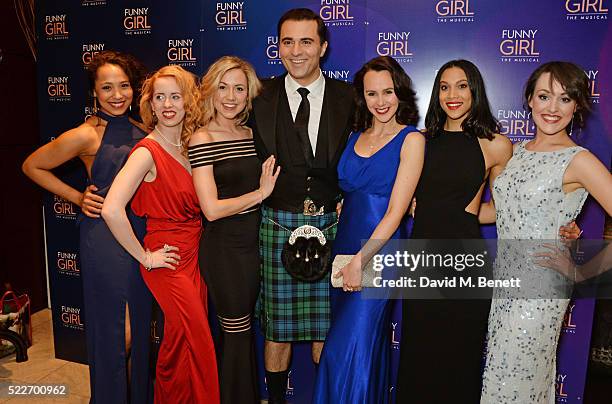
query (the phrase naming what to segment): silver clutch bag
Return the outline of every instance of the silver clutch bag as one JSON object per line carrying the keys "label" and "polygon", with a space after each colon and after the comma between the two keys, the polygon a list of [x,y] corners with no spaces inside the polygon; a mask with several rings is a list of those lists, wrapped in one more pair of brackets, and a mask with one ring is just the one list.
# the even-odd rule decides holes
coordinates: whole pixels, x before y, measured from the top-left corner
{"label": "silver clutch bag", "polygon": [[[332,286],[337,288],[341,288],[343,284],[343,277],[335,278],[335,274],[337,273],[349,263],[354,256],[355,255],[336,255],[332,264],[331,278],[331,282]],[[361,284],[362,288],[370,287],[374,287],[374,278],[381,275],[374,272],[372,260],[370,260],[363,269],[362,274],[362,280]]]}

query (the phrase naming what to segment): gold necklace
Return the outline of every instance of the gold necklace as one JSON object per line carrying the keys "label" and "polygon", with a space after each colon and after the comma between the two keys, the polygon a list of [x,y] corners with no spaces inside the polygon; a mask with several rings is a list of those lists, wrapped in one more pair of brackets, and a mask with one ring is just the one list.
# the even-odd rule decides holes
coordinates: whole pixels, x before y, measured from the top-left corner
{"label": "gold necklace", "polygon": [[181,141],[180,143],[180,140],[178,144],[174,143],[167,139],[157,127],[156,125],[154,128],[157,133],[168,143],[178,148],[182,148],[183,147]]}

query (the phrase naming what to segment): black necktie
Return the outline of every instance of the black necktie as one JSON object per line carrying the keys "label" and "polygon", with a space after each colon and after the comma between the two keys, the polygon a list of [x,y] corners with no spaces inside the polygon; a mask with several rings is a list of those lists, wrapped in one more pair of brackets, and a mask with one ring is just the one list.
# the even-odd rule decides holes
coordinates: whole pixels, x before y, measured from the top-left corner
{"label": "black necktie", "polygon": [[296,115],[294,124],[297,130],[300,140],[305,160],[308,166],[311,166],[314,159],[314,155],[309,138],[308,130],[308,126],[310,111],[310,105],[307,96],[310,91],[306,88],[301,87],[297,89],[302,98]]}

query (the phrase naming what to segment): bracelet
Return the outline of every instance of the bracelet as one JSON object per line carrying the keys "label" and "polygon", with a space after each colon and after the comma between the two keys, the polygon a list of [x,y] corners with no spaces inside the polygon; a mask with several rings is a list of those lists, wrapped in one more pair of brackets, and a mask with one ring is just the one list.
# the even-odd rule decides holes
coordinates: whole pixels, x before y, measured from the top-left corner
{"label": "bracelet", "polygon": [[147,250],[145,253],[146,253],[145,262],[144,266],[146,270],[150,272],[152,268],[152,261],[151,252]]}

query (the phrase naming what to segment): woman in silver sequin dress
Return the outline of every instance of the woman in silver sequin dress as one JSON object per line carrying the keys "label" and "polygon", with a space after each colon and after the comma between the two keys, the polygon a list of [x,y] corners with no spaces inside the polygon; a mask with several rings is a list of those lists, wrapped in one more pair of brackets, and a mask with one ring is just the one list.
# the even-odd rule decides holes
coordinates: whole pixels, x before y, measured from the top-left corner
{"label": "woman in silver sequin dress", "polygon": [[533,254],[544,249],[541,244],[557,240],[557,228],[572,221],[580,212],[589,192],[608,213],[612,214],[612,176],[601,162],[587,150],[575,144],[570,136],[573,125],[582,126],[588,108],[588,81],[580,67],[566,62],[550,62],[539,67],[531,76],[526,84],[525,97],[537,128],[535,139],[515,144],[513,157],[494,183],[493,194],[497,213],[498,251],[494,274],[499,278],[520,278],[523,287],[519,290],[496,288],[490,314],[488,329],[489,336],[486,363],[483,379],[482,403],[553,403],[555,399],[554,383],[557,342],[569,300],[571,288],[560,274],[533,263]]}

